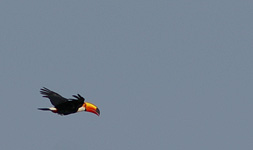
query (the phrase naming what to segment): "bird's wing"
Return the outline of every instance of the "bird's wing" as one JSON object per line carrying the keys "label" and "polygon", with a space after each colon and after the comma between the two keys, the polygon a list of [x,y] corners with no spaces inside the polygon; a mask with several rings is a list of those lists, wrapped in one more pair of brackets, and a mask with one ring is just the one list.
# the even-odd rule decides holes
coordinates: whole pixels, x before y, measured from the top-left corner
{"label": "bird's wing", "polygon": [[77,94],[77,96],[75,95],[72,96],[76,98],[77,98],[78,103],[82,106],[85,100],[86,99],[81,96],[82,95]]}
{"label": "bird's wing", "polygon": [[43,87],[40,92],[43,96],[44,97],[49,98],[51,103],[53,103],[51,104],[55,106],[63,103],[64,103],[68,101],[69,100],[65,98],[60,95],[59,94],[52,91],[44,87]]}

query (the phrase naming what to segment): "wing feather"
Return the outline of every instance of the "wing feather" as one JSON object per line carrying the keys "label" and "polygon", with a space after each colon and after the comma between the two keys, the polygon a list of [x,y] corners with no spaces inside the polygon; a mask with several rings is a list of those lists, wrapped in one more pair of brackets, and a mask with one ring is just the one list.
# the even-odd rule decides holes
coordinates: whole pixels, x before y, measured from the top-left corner
{"label": "wing feather", "polygon": [[49,98],[51,103],[52,103],[52,105],[56,106],[60,104],[64,103],[68,101],[69,100],[63,97],[57,93],[48,89],[44,87],[43,87],[40,92],[43,96],[44,97]]}
{"label": "wing feather", "polygon": [[77,101],[82,104],[84,103],[85,99],[86,98],[84,98],[79,94],[75,95],[71,95],[76,98],[77,98]]}

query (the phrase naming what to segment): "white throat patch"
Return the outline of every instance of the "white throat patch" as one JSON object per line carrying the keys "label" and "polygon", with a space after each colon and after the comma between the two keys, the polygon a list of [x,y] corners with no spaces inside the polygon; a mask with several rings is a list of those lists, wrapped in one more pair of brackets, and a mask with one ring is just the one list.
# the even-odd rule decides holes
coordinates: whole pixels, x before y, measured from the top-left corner
{"label": "white throat patch", "polygon": [[80,112],[85,111],[85,107],[81,107],[77,109],[79,110],[76,112]]}

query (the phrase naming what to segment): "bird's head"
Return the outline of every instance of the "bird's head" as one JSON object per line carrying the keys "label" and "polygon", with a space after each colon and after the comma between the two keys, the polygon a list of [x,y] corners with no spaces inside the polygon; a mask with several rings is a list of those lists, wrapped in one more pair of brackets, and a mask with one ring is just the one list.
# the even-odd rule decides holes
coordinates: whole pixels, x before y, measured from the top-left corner
{"label": "bird's head", "polygon": [[83,106],[84,111],[90,112],[96,114],[98,117],[100,115],[100,111],[97,106],[93,104],[88,102],[84,102],[82,108]]}

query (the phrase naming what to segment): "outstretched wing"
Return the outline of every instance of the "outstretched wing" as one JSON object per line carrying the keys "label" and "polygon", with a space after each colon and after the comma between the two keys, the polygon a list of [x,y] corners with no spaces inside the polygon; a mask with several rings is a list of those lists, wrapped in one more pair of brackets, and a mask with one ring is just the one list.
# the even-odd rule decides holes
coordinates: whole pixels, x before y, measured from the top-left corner
{"label": "outstretched wing", "polygon": [[43,96],[44,97],[49,98],[51,103],[52,103],[52,105],[56,106],[60,104],[64,103],[68,101],[69,100],[65,98],[60,95],[59,94],[52,91],[44,87],[43,87],[40,92]]}
{"label": "outstretched wing", "polygon": [[78,99],[76,100],[82,105],[84,103],[85,99],[85,97],[84,99],[81,95],[77,94],[77,96],[75,95],[72,96]]}

